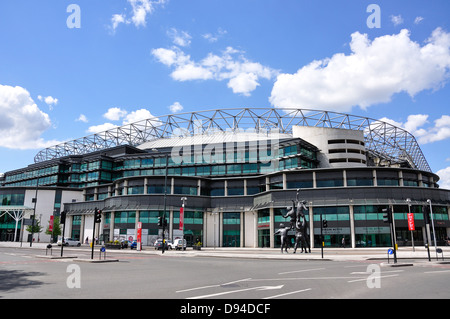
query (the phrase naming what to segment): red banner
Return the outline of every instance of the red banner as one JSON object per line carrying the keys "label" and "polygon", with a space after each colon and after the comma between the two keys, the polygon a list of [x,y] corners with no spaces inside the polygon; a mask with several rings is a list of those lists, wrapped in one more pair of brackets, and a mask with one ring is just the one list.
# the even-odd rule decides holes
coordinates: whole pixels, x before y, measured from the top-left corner
{"label": "red banner", "polygon": [[49,227],[49,232],[53,232],[54,220],[54,216],[50,216]]}
{"label": "red banner", "polygon": [[179,227],[179,230],[183,230],[184,224],[184,209],[182,206],[180,209]]}
{"label": "red banner", "polygon": [[409,213],[407,214],[408,224],[408,228],[410,231],[414,231],[415,229],[414,219],[414,215],[413,213]]}
{"label": "red banner", "polygon": [[142,222],[138,222],[137,237],[137,242],[139,242],[139,244],[142,240]]}

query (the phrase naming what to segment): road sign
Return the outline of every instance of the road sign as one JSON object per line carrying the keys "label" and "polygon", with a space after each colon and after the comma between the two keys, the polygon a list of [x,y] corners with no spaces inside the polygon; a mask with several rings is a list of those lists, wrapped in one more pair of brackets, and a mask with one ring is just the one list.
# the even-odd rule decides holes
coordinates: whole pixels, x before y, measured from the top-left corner
{"label": "road sign", "polygon": [[100,251],[103,253],[106,251],[105,247],[101,247]]}
{"label": "road sign", "polygon": [[393,254],[393,249],[389,249],[388,252],[388,254]]}

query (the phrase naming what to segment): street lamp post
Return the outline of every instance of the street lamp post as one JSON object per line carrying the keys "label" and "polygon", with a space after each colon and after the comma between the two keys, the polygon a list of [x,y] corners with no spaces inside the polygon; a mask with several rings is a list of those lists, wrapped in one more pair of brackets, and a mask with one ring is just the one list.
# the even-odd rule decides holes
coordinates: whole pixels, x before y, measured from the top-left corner
{"label": "street lamp post", "polygon": [[427,203],[429,203],[430,209],[430,213],[432,225],[433,233],[434,243],[436,254],[436,258],[438,258],[437,251],[436,233],[435,231],[434,222],[432,206],[431,200],[429,199],[427,199]]}
{"label": "street lamp post", "polygon": [[167,189],[168,169],[168,163],[169,155],[167,152],[165,155],[166,168],[165,166],[165,173],[164,192],[164,205],[163,216],[162,241],[162,254],[164,254],[165,250],[165,228],[166,222],[165,224],[166,218],[167,197]]}
{"label": "street lamp post", "polygon": [[[182,231],[182,248],[180,249],[184,250],[184,213],[185,203],[187,200],[186,196],[181,198],[182,204],[182,212],[183,216],[181,216],[181,212],[180,215],[180,223],[182,223],[182,227],[180,227]],[[183,220],[181,220],[181,218],[183,218]]]}
{"label": "street lamp post", "polygon": [[[162,254],[164,254],[165,250],[165,221],[167,202],[167,189],[168,171],[169,153],[165,153],[165,173],[164,192],[164,206],[162,220]],[[157,153],[162,153],[158,149],[154,148],[151,150]]]}

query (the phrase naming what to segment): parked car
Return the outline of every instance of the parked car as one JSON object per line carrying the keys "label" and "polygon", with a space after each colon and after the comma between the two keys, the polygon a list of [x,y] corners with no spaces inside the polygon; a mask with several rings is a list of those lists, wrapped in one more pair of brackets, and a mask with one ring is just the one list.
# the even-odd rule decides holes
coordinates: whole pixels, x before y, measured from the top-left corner
{"label": "parked car", "polygon": [[[64,246],[75,246],[79,247],[81,246],[81,242],[78,240],[70,238],[64,238]],[[62,238],[58,240],[57,245],[60,246],[61,246],[62,242]]]}
{"label": "parked car", "polygon": [[175,249],[175,246],[173,242],[169,240],[166,240],[166,243],[168,247],[170,250]]}
{"label": "parked car", "polygon": [[[162,249],[163,246],[162,239],[158,239],[155,243],[154,246],[156,250],[158,250]],[[165,241],[165,250],[169,249],[168,248],[167,241]]]}
{"label": "parked car", "polygon": [[175,239],[174,244],[175,249],[178,250],[186,250],[186,240],[184,239]]}

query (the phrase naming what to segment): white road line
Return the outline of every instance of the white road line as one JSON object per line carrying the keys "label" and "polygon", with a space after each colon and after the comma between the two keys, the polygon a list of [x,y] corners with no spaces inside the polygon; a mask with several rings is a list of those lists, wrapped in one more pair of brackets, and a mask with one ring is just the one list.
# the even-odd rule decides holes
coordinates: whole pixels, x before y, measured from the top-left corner
{"label": "white road line", "polygon": [[285,296],[298,293],[304,292],[312,290],[311,288],[307,288],[309,289],[305,289],[291,292],[277,295],[263,298],[261,299],[272,299]]}
{"label": "white road line", "polygon": [[191,291],[205,289],[219,287],[229,285],[240,282],[245,281],[251,280],[251,278],[247,278],[239,280],[238,280],[227,283],[221,284],[212,285],[199,287],[192,288],[176,291],[176,293],[179,293]]}
{"label": "white road line", "polygon": [[319,270],[323,270],[326,268],[317,268],[313,269],[307,269],[294,271],[284,272],[278,273],[278,275],[288,274],[301,272],[314,271]]}
{"label": "white road line", "polygon": [[450,270],[436,270],[438,271],[433,271],[423,272],[429,274],[437,273],[450,272]]}
{"label": "white road line", "polygon": [[[392,277],[396,277],[400,275],[388,275],[386,276],[378,276],[380,277],[376,276],[370,277],[372,279],[378,279]],[[367,281],[368,278],[361,278],[363,279],[358,279],[347,281],[349,283],[357,282],[362,281]]]}
{"label": "white road line", "polygon": [[[387,271],[383,270],[382,273],[382,274],[389,273],[393,273],[402,272],[405,270],[395,270]],[[349,274],[358,274],[362,275],[364,274],[369,275],[373,273],[371,272],[353,272]]]}
{"label": "white road line", "polygon": [[192,297],[186,298],[187,299],[202,299],[206,298],[215,297],[223,295],[236,293],[253,290],[267,290],[280,289],[285,285],[280,285],[278,286],[263,286],[259,287],[247,288],[237,290],[222,292],[205,295]]}

